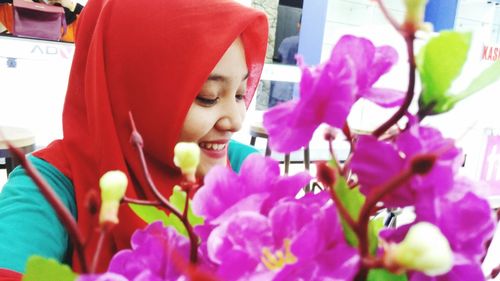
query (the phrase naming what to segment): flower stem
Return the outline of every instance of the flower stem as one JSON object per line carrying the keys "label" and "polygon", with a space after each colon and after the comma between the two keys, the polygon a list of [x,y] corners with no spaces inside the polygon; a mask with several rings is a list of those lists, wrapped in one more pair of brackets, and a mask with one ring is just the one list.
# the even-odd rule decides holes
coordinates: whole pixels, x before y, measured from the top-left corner
{"label": "flower stem", "polygon": [[486,279],[489,280],[495,279],[500,273],[500,264],[494,268],[489,275]]}
{"label": "flower stem", "polygon": [[75,220],[72,215],[60,200],[57,195],[32,164],[25,157],[24,153],[7,141],[7,144],[10,152],[18,158],[21,162],[22,168],[23,166],[28,175],[34,182],[42,194],[53,208],[62,224],[67,230],[72,242],[73,242],[81,267],[83,273],[87,273],[88,271],[87,265],[84,253],[83,238]]}
{"label": "flower stem", "polygon": [[143,200],[126,197],[125,196],[122,200],[122,203],[129,203],[141,205],[145,205],[160,206],[161,204],[160,202],[156,201]]}
{"label": "flower stem", "polygon": [[[190,262],[195,265],[197,262],[198,242],[198,238],[195,233],[186,216],[186,219],[179,210],[174,206],[161,194],[156,186],[153,181],[148,169],[143,149],[142,137],[137,130],[135,124],[133,117],[131,112],[129,112],[129,116],[132,128],[131,141],[138,151],[143,172],[148,184],[154,195],[162,206],[179,218],[186,229],[190,240],[191,249],[190,250]],[[185,199],[188,200],[188,195]]]}
{"label": "flower stem", "polygon": [[189,200],[189,191],[192,189],[186,189],[186,199],[184,208],[183,213],[183,223],[186,222],[184,225],[186,228],[190,241],[190,259],[193,264],[195,264],[197,259],[198,242],[198,238],[194,233],[192,226],[189,222],[188,218]]}
{"label": "flower stem", "polygon": [[346,122],[343,127],[342,130],[345,136],[350,143],[354,142],[353,141],[352,133],[349,126],[347,122]]}
{"label": "flower stem", "polygon": [[385,133],[389,129],[399,121],[406,113],[412,101],[414,96],[415,84],[416,66],[414,52],[414,47],[415,33],[409,33],[404,36],[407,47],[408,58],[409,64],[409,81],[406,96],[404,101],[402,105],[398,110],[393,116],[374,131],[373,134],[374,136],[379,137]]}
{"label": "flower stem", "polygon": [[386,195],[392,192],[409,180],[415,173],[410,169],[406,169],[401,173],[392,178],[386,183],[383,185],[373,189],[371,193],[367,196],[366,201],[361,210],[359,215],[358,224],[358,235],[360,242],[360,248],[362,257],[366,257],[369,253],[368,236],[368,226],[370,215],[373,209],[380,200]]}
{"label": "flower stem", "polygon": [[[370,214],[376,206],[377,203],[386,195],[390,193],[409,180],[414,173],[412,169],[406,169],[401,173],[390,179],[387,183],[372,190],[372,192],[368,195],[359,215],[357,228],[355,229],[359,242],[359,250],[362,259],[370,259],[369,246],[369,235],[368,230]],[[363,263],[354,280],[357,281],[365,281],[368,275],[369,267]]]}
{"label": "flower stem", "polygon": [[105,238],[108,231],[107,227],[103,227],[100,232],[96,248],[91,266],[91,273],[95,273],[96,271],[97,266],[99,263],[99,259],[102,248],[104,241]]}
{"label": "flower stem", "polygon": [[189,201],[189,191],[184,192],[186,193],[186,197],[183,213],[183,218],[188,219],[188,215]]}
{"label": "flower stem", "polygon": [[386,7],[382,1],[383,0],[375,0],[379,6],[380,9],[384,16],[393,27],[399,32],[401,32],[401,26],[389,12]]}

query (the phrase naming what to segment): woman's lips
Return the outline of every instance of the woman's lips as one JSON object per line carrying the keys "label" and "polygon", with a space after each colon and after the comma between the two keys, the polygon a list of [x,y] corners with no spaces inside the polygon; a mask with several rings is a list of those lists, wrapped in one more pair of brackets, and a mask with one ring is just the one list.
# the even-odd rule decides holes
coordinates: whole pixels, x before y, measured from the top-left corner
{"label": "woman's lips", "polygon": [[222,141],[201,142],[200,141],[199,145],[203,153],[212,158],[216,158],[216,159],[225,157],[227,154],[227,149],[228,143],[227,139]]}

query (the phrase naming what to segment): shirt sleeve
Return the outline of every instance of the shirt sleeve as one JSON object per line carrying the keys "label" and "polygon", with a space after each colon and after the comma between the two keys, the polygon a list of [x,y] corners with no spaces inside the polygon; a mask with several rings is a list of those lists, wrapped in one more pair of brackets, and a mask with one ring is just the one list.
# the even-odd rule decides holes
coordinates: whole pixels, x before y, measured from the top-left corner
{"label": "shirt sleeve", "polygon": [[236,172],[239,172],[240,168],[247,156],[253,153],[257,153],[259,151],[252,146],[247,145],[234,140],[230,140],[228,150],[228,155],[232,170]]}
{"label": "shirt sleeve", "polygon": [[[37,187],[22,167],[17,167],[10,175],[0,194],[0,268],[6,269],[22,273],[24,272],[27,259],[32,255],[37,255],[49,258],[53,258],[59,261],[66,262],[70,261],[69,238],[67,232],[58,219],[55,212],[39,191]],[[47,162],[31,155],[29,159],[42,175],[47,182],[51,186],[72,215],[76,218],[76,206],[72,182],[53,166]]]}

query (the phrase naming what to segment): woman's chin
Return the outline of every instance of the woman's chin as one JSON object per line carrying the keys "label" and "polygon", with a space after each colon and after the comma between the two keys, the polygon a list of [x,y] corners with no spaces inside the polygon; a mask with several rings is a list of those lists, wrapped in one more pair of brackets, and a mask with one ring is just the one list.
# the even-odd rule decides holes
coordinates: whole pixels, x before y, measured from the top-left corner
{"label": "woman's chin", "polygon": [[206,159],[202,156],[200,160],[200,163],[197,169],[196,173],[197,177],[204,177],[213,167],[218,166],[226,166],[227,162],[226,158],[214,160],[215,159]]}

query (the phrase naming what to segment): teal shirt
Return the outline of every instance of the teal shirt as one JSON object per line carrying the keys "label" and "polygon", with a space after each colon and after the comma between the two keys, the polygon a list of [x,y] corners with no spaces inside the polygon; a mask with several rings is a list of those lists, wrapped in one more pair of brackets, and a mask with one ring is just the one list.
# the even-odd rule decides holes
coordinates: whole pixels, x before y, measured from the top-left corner
{"label": "teal shirt", "polygon": [[[53,209],[39,191],[37,187],[22,167],[18,167],[10,175],[8,181],[0,194],[0,268],[21,272],[25,272],[25,264],[28,257],[34,254],[54,259],[68,263],[70,259],[70,251],[68,251],[69,237],[65,229],[58,219]],[[34,156],[29,156],[30,160],[53,189],[75,218],[77,217],[77,211],[73,186],[72,182],[51,164]],[[228,150],[229,160],[234,171],[238,172],[244,159],[250,154],[257,152],[254,148],[235,141],[231,141]]]}

